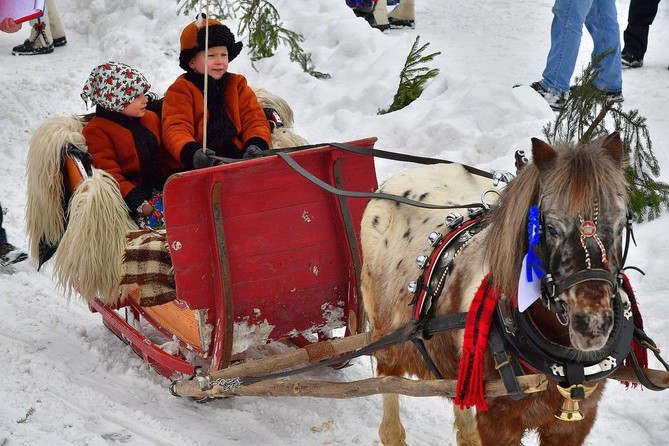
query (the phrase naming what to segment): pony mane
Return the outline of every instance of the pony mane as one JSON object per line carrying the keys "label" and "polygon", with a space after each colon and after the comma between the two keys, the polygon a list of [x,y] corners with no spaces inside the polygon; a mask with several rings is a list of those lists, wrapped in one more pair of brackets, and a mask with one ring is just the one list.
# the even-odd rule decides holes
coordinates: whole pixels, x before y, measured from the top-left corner
{"label": "pony mane", "polygon": [[626,183],[622,168],[616,164],[598,139],[588,144],[578,145],[563,143],[554,147],[557,154],[551,167],[542,171],[532,162],[522,168],[518,175],[503,191],[498,205],[489,214],[489,250],[486,254],[494,286],[509,297],[517,294],[519,277],[523,258],[528,249],[527,222],[529,208],[533,205],[539,205],[540,195],[549,196],[554,207],[561,209],[566,218],[575,218],[581,215],[585,218],[591,218],[596,205],[604,213],[614,208],[619,201],[621,195],[626,198]]}

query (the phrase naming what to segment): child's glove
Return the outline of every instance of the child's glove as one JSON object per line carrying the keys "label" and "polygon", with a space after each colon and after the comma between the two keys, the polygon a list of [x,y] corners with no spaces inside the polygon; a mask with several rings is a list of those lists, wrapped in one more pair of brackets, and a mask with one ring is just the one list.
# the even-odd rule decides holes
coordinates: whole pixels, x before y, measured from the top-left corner
{"label": "child's glove", "polygon": [[248,159],[257,158],[262,156],[262,149],[259,147],[255,145],[249,145],[244,153],[242,158],[244,159]]}
{"label": "child's glove", "polygon": [[195,169],[200,169],[210,167],[216,164],[216,160],[212,157],[216,155],[214,151],[209,149],[204,150],[200,149],[194,153],[192,161],[193,165]]}

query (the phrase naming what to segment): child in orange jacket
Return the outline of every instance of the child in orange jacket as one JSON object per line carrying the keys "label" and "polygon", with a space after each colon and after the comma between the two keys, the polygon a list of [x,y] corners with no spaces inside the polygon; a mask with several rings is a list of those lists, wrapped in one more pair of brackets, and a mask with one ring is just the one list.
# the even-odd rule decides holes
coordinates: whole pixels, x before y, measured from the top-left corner
{"label": "child in orange jacket", "polygon": [[[242,43],[236,41],[230,29],[218,21],[201,17],[184,28],[180,40],[180,67],[186,71],[168,89],[164,98],[162,113],[162,134],[166,149],[188,169],[197,169],[215,165],[213,155],[231,158],[247,158],[269,148],[271,132],[267,118],[254,93],[243,75],[228,72],[228,64],[241,53]],[[204,117],[204,79],[205,65],[208,75],[207,151],[203,151]],[[205,47],[206,24],[209,28],[208,51]]]}
{"label": "child in orange jacket", "polygon": [[96,168],[104,170],[115,178],[132,217],[140,221],[150,216],[155,212],[154,205],[156,191],[160,191],[171,169],[178,168],[179,164],[164,149],[161,144],[161,122],[157,114],[146,109],[149,100],[147,94],[151,86],[140,72],[130,66],[120,63],[111,61],[93,68],[80,96],[88,103],[96,104],[95,115],[89,123],[84,126],[83,132],[93,164]]}

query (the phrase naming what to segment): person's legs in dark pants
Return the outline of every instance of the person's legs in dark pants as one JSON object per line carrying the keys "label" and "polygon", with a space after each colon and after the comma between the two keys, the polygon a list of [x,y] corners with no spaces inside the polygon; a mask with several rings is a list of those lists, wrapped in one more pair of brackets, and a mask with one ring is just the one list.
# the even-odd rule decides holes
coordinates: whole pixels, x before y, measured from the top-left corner
{"label": "person's legs in dark pants", "polygon": [[649,27],[653,22],[658,9],[659,0],[631,0],[628,15],[628,24],[623,34],[624,42],[624,47],[622,52],[623,66],[630,68],[637,68],[643,66],[643,60],[648,44]]}

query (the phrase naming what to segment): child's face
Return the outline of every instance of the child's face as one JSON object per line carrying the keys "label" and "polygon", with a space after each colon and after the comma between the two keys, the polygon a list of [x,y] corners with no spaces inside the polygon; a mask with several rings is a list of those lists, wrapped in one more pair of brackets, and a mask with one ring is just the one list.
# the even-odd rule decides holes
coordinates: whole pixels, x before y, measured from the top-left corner
{"label": "child's face", "polygon": [[129,105],[127,105],[121,113],[127,116],[132,117],[136,117],[140,118],[144,116],[146,112],[146,107],[148,103],[148,99],[144,93],[142,93],[135,98]]}
{"label": "child's face", "polygon": [[229,62],[228,57],[228,48],[223,46],[209,48],[206,60],[205,59],[205,51],[198,52],[194,58],[189,63],[190,68],[197,73],[204,74],[206,62],[208,71],[208,75],[217,80],[223,77],[223,76],[227,71]]}

